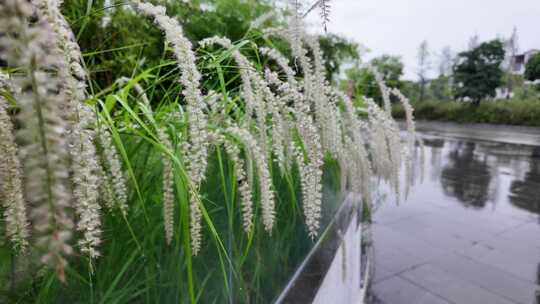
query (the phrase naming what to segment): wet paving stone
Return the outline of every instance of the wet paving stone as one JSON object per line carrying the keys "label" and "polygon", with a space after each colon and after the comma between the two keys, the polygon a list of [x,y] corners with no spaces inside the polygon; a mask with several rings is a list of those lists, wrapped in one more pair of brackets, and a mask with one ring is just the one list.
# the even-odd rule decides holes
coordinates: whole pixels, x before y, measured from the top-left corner
{"label": "wet paving stone", "polygon": [[[439,128],[434,132],[429,132],[429,126],[419,126],[426,141],[426,166],[424,183],[416,185],[406,201],[395,204],[390,193],[382,191],[387,202],[379,206],[374,215],[373,234],[375,253],[375,274],[372,289],[374,303],[462,303],[466,304],[501,303],[539,304],[540,280],[540,159],[533,158],[531,153],[534,149],[522,142],[515,146],[509,138],[505,143],[490,141],[490,130],[482,129],[480,133],[484,140],[466,139],[468,131],[453,125],[450,134]],[[491,137],[497,141],[502,135],[498,133]],[[503,134],[514,134],[512,130],[505,129]]]}
{"label": "wet paving stone", "polygon": [[517,303],[527,304],[534,303],[535,293],[539,286],[535,284],[514,276],[514,275],[491,265],[486,264],[480,261],[456,254],[450,254],[432,262],[432,265],[436,266],[464,282],[468,282],[487,290],[502,297]]}
{"label": "wet paving stone", "polygon": [[429,243],[415,236],[408,233],[392,229],[385,226],[374,225],[373,230],[373,237],[375,241],[375,252],[390,253],[398,256],[402,255],[404,257],[408,256],[415,257],[420,263],[445,254],[444,250],[436,247]]}
{"label": "wet paving stone", "polygon": [[483,243],[479,243],[475,245],[460,251],[458,253],[479,262],[495,267],[515,276],[516,277],[531,283],[539,283],[539,262],[534,258],[520,258],[513,254],[490,246]]}
{"label": "wet paving stone", "polygon": [[488,239],[483,240],[481,243],[491,248],[494,248],[509,255],[514,257],[517,260],[522,260],[527,261],[531,263],[536,263],[540,264],[540,249],[535,246],[536,240],[531,240],[527,242],[519,242],[511,239],[498,237],[493,237]]}
{"label": "wet paving stone", "polygon": [[[479,286],[472,284],[461,277],[452,275],[441,269],[432,265],[428,264],[400,274],[405,278],[433,293],[452,303],[469,304],[477,303],[506,304],[515,303],[485,289]],[[392,303],[407,303],[398,301]]]}
{"label": "wet paving stone", "polygon": [[375,270],[374,275],[372,278],[372,284],[376,284],[380,282],[396,275],[399,271],[397,272],[393,272],[380,265],[379,264]]}
{"label": "wet paving stone", "polygon": [[[500,234],[501,237],[516,242],[520,242],[529,243],[529,245],[540,249],[540,225],[537,223],[528,223],[522,225],[506,231]],[[536,238],[537,242],[530,242]]]}
{"label": "wet paving stone", "polygon": [[380,303],[404,303],[427,304],[447,304],[451,303],[442,298],[431,293],[425,289],[414,284],[399,276],[393,276],[393,277],[375,284],[373,287],[378,298],[373,302]]}

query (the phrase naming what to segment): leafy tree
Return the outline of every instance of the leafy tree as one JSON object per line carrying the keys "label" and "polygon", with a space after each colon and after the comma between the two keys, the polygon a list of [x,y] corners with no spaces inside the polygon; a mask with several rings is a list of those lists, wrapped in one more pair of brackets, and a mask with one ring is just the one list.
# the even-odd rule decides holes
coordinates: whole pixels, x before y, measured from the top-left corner
{"label": "leafy tree", "polygon": [[335,75],[339,73],[341,68],[342,64],[348,61],[354,61],[359,60],[359,45],[335,34],[328,34],[320,37],[319,41],[325,62],[325,66],[328,79],[333,79]]}
{"label": "leafy tree", "polygon": [[431,81],[429,85],[429,92],[430,96],[433,100],[442,101],[448,101],[452,100],[452,85],[453,81],[452,68],[456,59],[454,54],[449,46],[444,47],[439,55],[438,70],[439,76]]}
{"label": "leafy tree", "polygon": [[469,38],[468,45],[468,49],[471,50],[475,49],[476,48],[480,45],[480,39],[478,34],[476,32],[474,35]]}
{"label": "leafy tree", "polygon": [[424,101],[426,88],[428,82],[427,75],[431,65],[429,57],[430,57],[430,53],[428,43],[425,39],[420,45],[418,49],[418,53],[417,57],[418,61],[418,67],[417,74],[419,78],[420,91],[420,95],[419,100],[420,102]]}
{"label": "leafy tree", "polygon": [[[346,71],[347,80],[342,83],[342,88],[346,91],[350,93],[353,97],[364,96],[375,99],[377,102],[382,103],[382,97],[374,76],[367,68],[355,66]],[[370,63],[378,69],[388,87],[401,89],[403,87],[403,83],[400,78],[402,77],[404,67],[399,56],[382,55],[382,56],[372,59]]]}
{"label": "leafy tree", "polygon": [[372,59],[371,64],[376,67],[383,77],[387,83],[396,87],[400,83],[400,79],[403,74],[404,65],[403,64],[400,56],[382,55],[382,56]]}
{"label": "leafy tree", "polygon": [[[518,32],[515,26],[511,35],[505,42],[505,48],[506,56],[504,64],[505,70],[504,78],[504,82],[509,93],[513,91],[517,84],[516,78],[512,71],[513,69],[514,58],[518,54],[519,50],[519,39]],[[507,96],[508,99],[511,96]]]}
{"label": "leafy tree", "polygon": [[455,91],[456,98],[470,98],[474,105],[478,105],[482,99],[489,96],[494,97],[496,93],[496,89],[502,85],[502,80],[503,72],[501,68],[501,64],[504,59],[505,53],[503,43],[497,39],[492,41],[482,43],[477,47],[468,51],[463,52],[458,55],[459,59],[457,63],[454,67]]}
{"label": "leafy tree", "polygon": [[402,80],[402,86],[400,89],[404,95],[408,97],[410,100],[415,101],[419,100],[420,92],[420,87],[419,82],[415,81],[408,80],[404,80],[403,82]]}
{"label": "leafy tree", "polygon": [[442,50],[439,56],[439,67],[438,65],[439,72],[439,76],[450,76],[452,72],[452,68],[455,58],[454,54],[449,46],[445,46]]}
{"label": "leafy tree", "polygon": [[429,89],[429,93],[430,97],[434,100],[441,101],[452,101],[451,78],[452,77],[448,76],[441,75],[435,79],[430,82]]}
{"label": "leafy tree", "polygon": [[525,73],[525,77],[527,80],[534,81],[540,79],[540,53],[537,53],[527,62],[526,67]]}
{"label": "leafy tree", "polygon": [[511,35],[508,39],[505,40],[505,47],[506,53],[508,56],[507,65],[511,67],[511,62],[513,59],[513,57],[517,55],[519,51],[519,37],[517,27],[514,27],[514,28]]}

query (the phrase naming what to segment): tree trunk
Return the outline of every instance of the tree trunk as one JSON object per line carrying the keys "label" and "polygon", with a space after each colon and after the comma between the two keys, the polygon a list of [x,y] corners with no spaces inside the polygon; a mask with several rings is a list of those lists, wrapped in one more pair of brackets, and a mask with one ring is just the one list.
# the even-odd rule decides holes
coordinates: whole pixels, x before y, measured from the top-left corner
{"label": "tree trunk", "polygon": [[419,101],[422,102],[424,101],[425,95],[426,80],[425,79],[421,79],[420,86],[420,94]]}

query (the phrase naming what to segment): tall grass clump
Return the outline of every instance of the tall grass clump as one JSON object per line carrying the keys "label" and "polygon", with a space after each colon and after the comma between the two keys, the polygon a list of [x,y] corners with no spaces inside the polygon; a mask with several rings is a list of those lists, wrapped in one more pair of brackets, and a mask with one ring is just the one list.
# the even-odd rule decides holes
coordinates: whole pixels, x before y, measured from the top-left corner
{"label": "tall grass clump", "polygon": [[[6,0],[0,3],[0,56],[3,61],[0,88],[1,209],[4,216],[0,254],[4,266],[0,267],[0,301],[54,303],[222,303],[265,303],[272,299],[313,244],[347,192],[357,192],[368,205],[376,179],[387,181],[400,194],[399,176],[403,163],[411,163],[415,141],[413,113],[407,98],[382,86],[383,96],[397,95],[406,109],[409,135],[407,145],[401,145],[398,128],[389,111],[366,99],[366,107],[359,109],[325,79],[323,55],[317,38],[305,32],[300,11],[279,18],[272,28],[263,27],[269,20],[259,19],[240,42],[217,36],[197,42],[189,40],[179,20],[167,14],[165,6],[134,0],[121,10],[147,25],[152,24],[163,33],[164,48],[160,63],[147,67],[141,58],[131,72],[100,89],[92,78],[92,68],[84,65],[89,55],[82,52],[57,0],[32,1]],[[287,45],[289,49],[275,49],[274,41]]]}

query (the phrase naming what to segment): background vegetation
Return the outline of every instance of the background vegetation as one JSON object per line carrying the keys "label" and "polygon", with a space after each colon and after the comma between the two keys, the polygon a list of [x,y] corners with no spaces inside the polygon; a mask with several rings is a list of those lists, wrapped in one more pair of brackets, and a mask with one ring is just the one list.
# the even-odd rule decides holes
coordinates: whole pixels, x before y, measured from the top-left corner
{"label": "background vegetation", "polygon": [[[450,121],[462,123],[481,123],[500,124],[517,125],[540,126],[540,99],[509,99],[511,100],[489,101],[485,101],[477,106],[467,103],[456,101],[429,101],[413,103],[416,118],[430,120]],[[393,110],[394,117],[405,119],[405,113],[402,106],[398,105],[394,105]]]}
{"label": "background vegetation", "polygon": [[[453,121],[458,122],[527,125],[539,125],[540,118],[538,108],[540,97],[540,53],[533,56],[528,62],[522,75],[514,71],[515,56],[519,54],[518,35],[515,29],[510,37],[480,42],[476,36],[471,38],[468,49],[457,54],[447,47],[439,52],[430,51],[427,41],[423,41],[418,48],[417,80],[413,81],[403,79],[403,65],[399,56],[385,55],[372,59],[369,63],[380,70],[388,87],[400,88],[411,100],[415,109],[415,118],[420,119]],[[342,88],[357,96],[367,95],[381,103],[380,93],[376,89],[375,78],[368,68],[359,64],[351,67],[345,72],[346,78],[341,83]],[[394,113],[397,118],[404,118],[404,110],[397,100],[393,99]]]}

